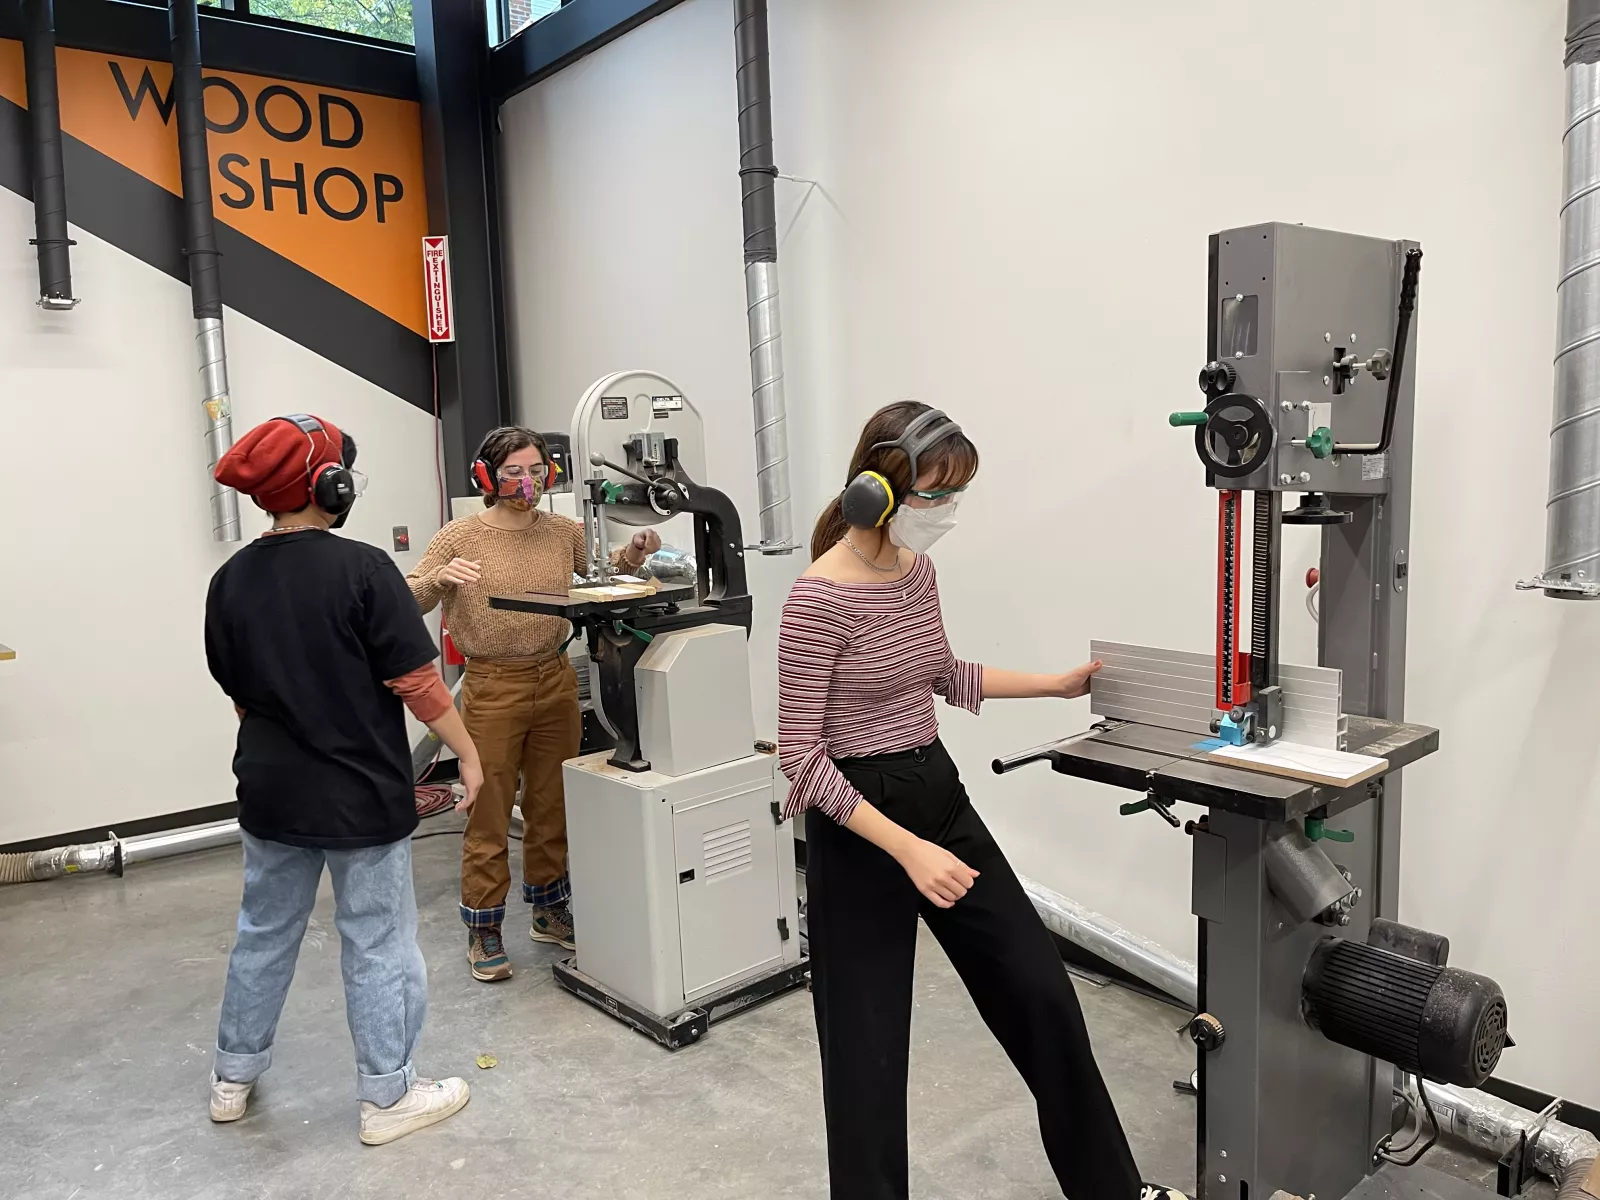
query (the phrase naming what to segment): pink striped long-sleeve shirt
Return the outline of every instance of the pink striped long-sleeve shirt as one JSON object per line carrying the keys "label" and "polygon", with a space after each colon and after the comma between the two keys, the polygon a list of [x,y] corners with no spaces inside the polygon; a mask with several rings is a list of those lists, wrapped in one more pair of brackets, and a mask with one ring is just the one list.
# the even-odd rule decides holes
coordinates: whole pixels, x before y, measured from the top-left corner
{"label": "pink striped long-sleeve shirt", "polygon": [[882,583],[846,584],[810,576],[797,580],[785,604],[779,634],[779,715],[780,765],[791,786],[785,808],[788,817],[814,806],[843,824],[862,797],[832,761],[914,749],[931,743],[939,733],[933,698],[937,692],[951,704],[977,713],[982,699],[982,666],[955,658],[945,635],[934,567],[926,555],[919,555],[903,579]]}

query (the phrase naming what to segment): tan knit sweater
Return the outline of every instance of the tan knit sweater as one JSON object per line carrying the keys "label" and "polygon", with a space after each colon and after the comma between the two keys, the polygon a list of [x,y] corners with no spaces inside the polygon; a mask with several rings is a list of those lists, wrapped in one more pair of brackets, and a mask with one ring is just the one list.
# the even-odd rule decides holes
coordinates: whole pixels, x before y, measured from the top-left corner
{"label": "tan knit sweater", "polygon": [[[435,536],[407,583],[425,613],[443,600],[445,623],[457,648],[468,658],[512,658],[548,655],[570,636],[570,625],[559,618],[489,608],[490,595],[513,595],[527,592],[566,593],[573,573],[587,569],[582,526],[566,517],[539,509],[533,524],[523,531],[497,530],[475,515],[451,521]],[[453,586],[438,579],[441,569],[457,557],[477,563],[482,573],[477,584]]]}

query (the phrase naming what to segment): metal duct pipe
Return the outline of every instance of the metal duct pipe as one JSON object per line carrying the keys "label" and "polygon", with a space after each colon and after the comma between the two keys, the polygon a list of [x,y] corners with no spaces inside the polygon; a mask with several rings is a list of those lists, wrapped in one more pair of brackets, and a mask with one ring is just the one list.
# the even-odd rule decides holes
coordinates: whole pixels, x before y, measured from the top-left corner
{"label": "metal duct pipe", "polygon": [[79,302],[72,294],[69,246],[75,244],[68,235],[57,73],[53,0],[25,0],[24,62],[30,127],[36,236],[32,243],[36,248],[40,292],[39,307],[52,310],[71,310]]}
{"label": "metal duct pipe", "polygon": [[1539,576],[1518,586],[1556,598],[1593,599],[1600,596],[1600,270],[1600,151],[1600,0],[1569,0],[1566,46],[1567,120],[1564,138],[1564,185],[1560,217],[1561,243],[1557,295],[1558,330],[1550,456],[1545,567]]}
{"label": "metal duct pipe", "polygon": [[795,549],[791,509],[786,405],[781,347],[775,200],[776,169],[773,164],[767,8],[765,0],[736,0],[737,91],[747,310],[757,458],[757,476],[762,554],[790,553]]}
{"label": "metal duct pipe", "polygon": [[[1423,1080],[1422,1087],[1443,1131],[1496,1158],[1517,1141],[1521,1132],[1533,1130],[1540,1116],[1488,1094]],[[1561,1183],[1574,1168],[1600,1157],[1600,1140],[1587,1131],[1551,1119],[1533,1144],[1535,1169]]]}
{"label": "metal duct pipe", "polygon": [[126,838],[113,837],[105,841],[65,846],[38,851],[0,855],[0,884],[45,880],[70,874],[106,872],[120,877],[128,865],[232,844],[239,841],[239,826],[237,820],[229,819],[196,826]]}
{"label": "metal duct pipe", "polygon": [[1129,931],[1108,918],[1030,879],[1021,878],[1020,882],[1047,927],[1066,940],[1087,950],[1182,1003],[1192,1011],[1198,1009],[1198,973],[1196,965],[1171,953],[1152,941]]}
{"label": "metal duct pipe", "polygon": [[197,334],[209,470],[211,477],[211,510],[214,540],[233,543],[241,540],[237,494],[214,480],[215,466],[233,444],[230,395],[227,377],[219,264],[216,243],[201,69],[199,21],[196,0],[169,0],[169,17],[185,228],[185,242]]}

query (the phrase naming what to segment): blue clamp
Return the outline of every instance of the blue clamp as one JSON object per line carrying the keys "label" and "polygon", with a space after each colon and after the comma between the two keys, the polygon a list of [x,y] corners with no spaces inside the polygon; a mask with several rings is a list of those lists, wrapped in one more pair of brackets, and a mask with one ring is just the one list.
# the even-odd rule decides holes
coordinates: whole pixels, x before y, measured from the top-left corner
{"label": "blue clamp", "polygon": [[1221,719],[1217,735],[1222,742],[1235,746],[1244,746],[1248,741],[1245,725],[1233,721],[1231,715],[1225,714]]}

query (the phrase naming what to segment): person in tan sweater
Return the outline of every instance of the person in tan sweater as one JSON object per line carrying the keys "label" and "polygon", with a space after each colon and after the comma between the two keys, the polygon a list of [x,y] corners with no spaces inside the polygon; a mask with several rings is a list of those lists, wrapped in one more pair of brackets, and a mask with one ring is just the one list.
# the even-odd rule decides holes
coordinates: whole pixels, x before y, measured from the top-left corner
{"label": "person in tan sweater", "polygon": [[[484,496],[485,512],[449,522],[434,538],[406,582],[425,613],[442,601],[446,626],[467,663],[462,693],[463,718],[482,761],[484,783],[463,838],[460,914],[469,931],[468,958],[474,978],[487,981],[509,978],[513,970],[501,935],[510,883],[508,833],[519,780],[523,788],[523,899],[532,906],[532,940],[576,948],[570,906],[562,763],[578,754],[582,725],[576,675],[564,652],[572,630],[561,618],[490,609],[490,595],[567,591],[573,574],[588,570],[583,531],[578,523],[537,506],[557,472],[541,435],[514,425],[494,430],[485,438],[473,466],[473,476]],[[612,557],[616,568],[636,571],[661,544],[655,531],[642,531]]]}

